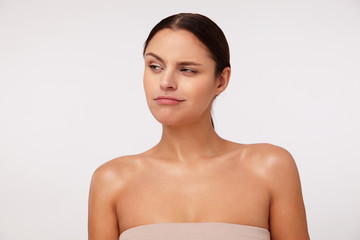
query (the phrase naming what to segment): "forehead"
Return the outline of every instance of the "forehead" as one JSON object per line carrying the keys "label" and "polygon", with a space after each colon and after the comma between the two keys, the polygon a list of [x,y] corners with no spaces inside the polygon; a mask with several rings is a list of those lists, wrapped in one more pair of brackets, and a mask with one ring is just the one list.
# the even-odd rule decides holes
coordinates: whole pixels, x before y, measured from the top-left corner
{"label": "forehead", "polygon": [[192,33],[186,30],[178,29],[175,30],[167,28],[159,31],[154,36],[150,41],[146,49],[145,53],[152,52],[159,55],[164,58],[170,60],[187,60],[208,61],[212,61],[211,56],[206,46]]}

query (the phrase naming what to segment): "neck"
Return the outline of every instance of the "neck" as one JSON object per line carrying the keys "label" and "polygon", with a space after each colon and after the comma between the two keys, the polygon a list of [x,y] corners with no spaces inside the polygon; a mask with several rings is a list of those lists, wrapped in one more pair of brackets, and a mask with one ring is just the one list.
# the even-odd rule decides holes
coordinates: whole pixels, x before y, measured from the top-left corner
{"label": "neck", "polygon": [[182,126],[163,126],[162,138],[156,147],[156,151],[170,160],[185,163],[191,163],[217,155],[223,148],[225,141],[217,135],[209,119],[208,121],[202,121]]}

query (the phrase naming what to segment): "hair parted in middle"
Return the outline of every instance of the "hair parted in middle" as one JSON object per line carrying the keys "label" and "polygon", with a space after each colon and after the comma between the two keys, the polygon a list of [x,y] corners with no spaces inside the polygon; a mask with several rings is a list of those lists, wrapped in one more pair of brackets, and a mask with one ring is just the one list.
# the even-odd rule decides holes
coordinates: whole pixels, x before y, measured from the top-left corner
{"label": "hair parted in middle", "polygon": [[186,30],[190,32],[196,36],[207,48],[212,58],[216,62],[216,67],[215,74],[216,76],[222,73],[223,69],[230,66],[230,53],[228,44],[225,36],[222,30],[218,26],[218,25],[209,18],[205,16],[200,14],[190,13],[181,13],[172,15],[160,21],[151,31],[144,44],[143,54],[145,54],[146,49],[149,43],[156,33],[163,29],[168,28],[176,30],[179,29]]}

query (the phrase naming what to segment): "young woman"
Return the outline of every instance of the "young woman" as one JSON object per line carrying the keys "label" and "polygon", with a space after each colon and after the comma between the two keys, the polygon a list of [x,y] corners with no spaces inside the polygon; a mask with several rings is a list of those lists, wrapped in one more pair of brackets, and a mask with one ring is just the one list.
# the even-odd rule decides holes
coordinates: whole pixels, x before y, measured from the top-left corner
{"label": "young woman", "polygon": [[309,239],[300,182],[296,165],[291,155],[285,149],[269,144],[240,144],[225,140],[218,136],[214,128],[211,115],[211,109],[214,99],[227,88],[230,76],[229,50],[225,36],[219,27],[207,17],[197,14],[177,14],[164,19],[155,26],[149,35],[144,47],[145,70],[143,79],[147,102],[151,113],[163,126],[162,136],[158,144],[144,153],[117,158],[104,164],[97,169],[92,178],[89,201],[89,240],[107,239],[136,240],[156,239],[160,240],[187,239],[261,240],[304,240]]}

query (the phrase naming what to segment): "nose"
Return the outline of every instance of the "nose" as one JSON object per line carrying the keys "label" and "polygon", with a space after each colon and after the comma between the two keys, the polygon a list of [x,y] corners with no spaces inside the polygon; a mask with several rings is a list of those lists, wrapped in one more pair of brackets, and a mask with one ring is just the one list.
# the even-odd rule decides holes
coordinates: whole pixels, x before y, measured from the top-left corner
{"label": "nose", "polygon": [[177,88],[177,82],[176,75],[175,71],[169,69],[165,71],[160,81],[160,87],[163,91],[176,90]]}

